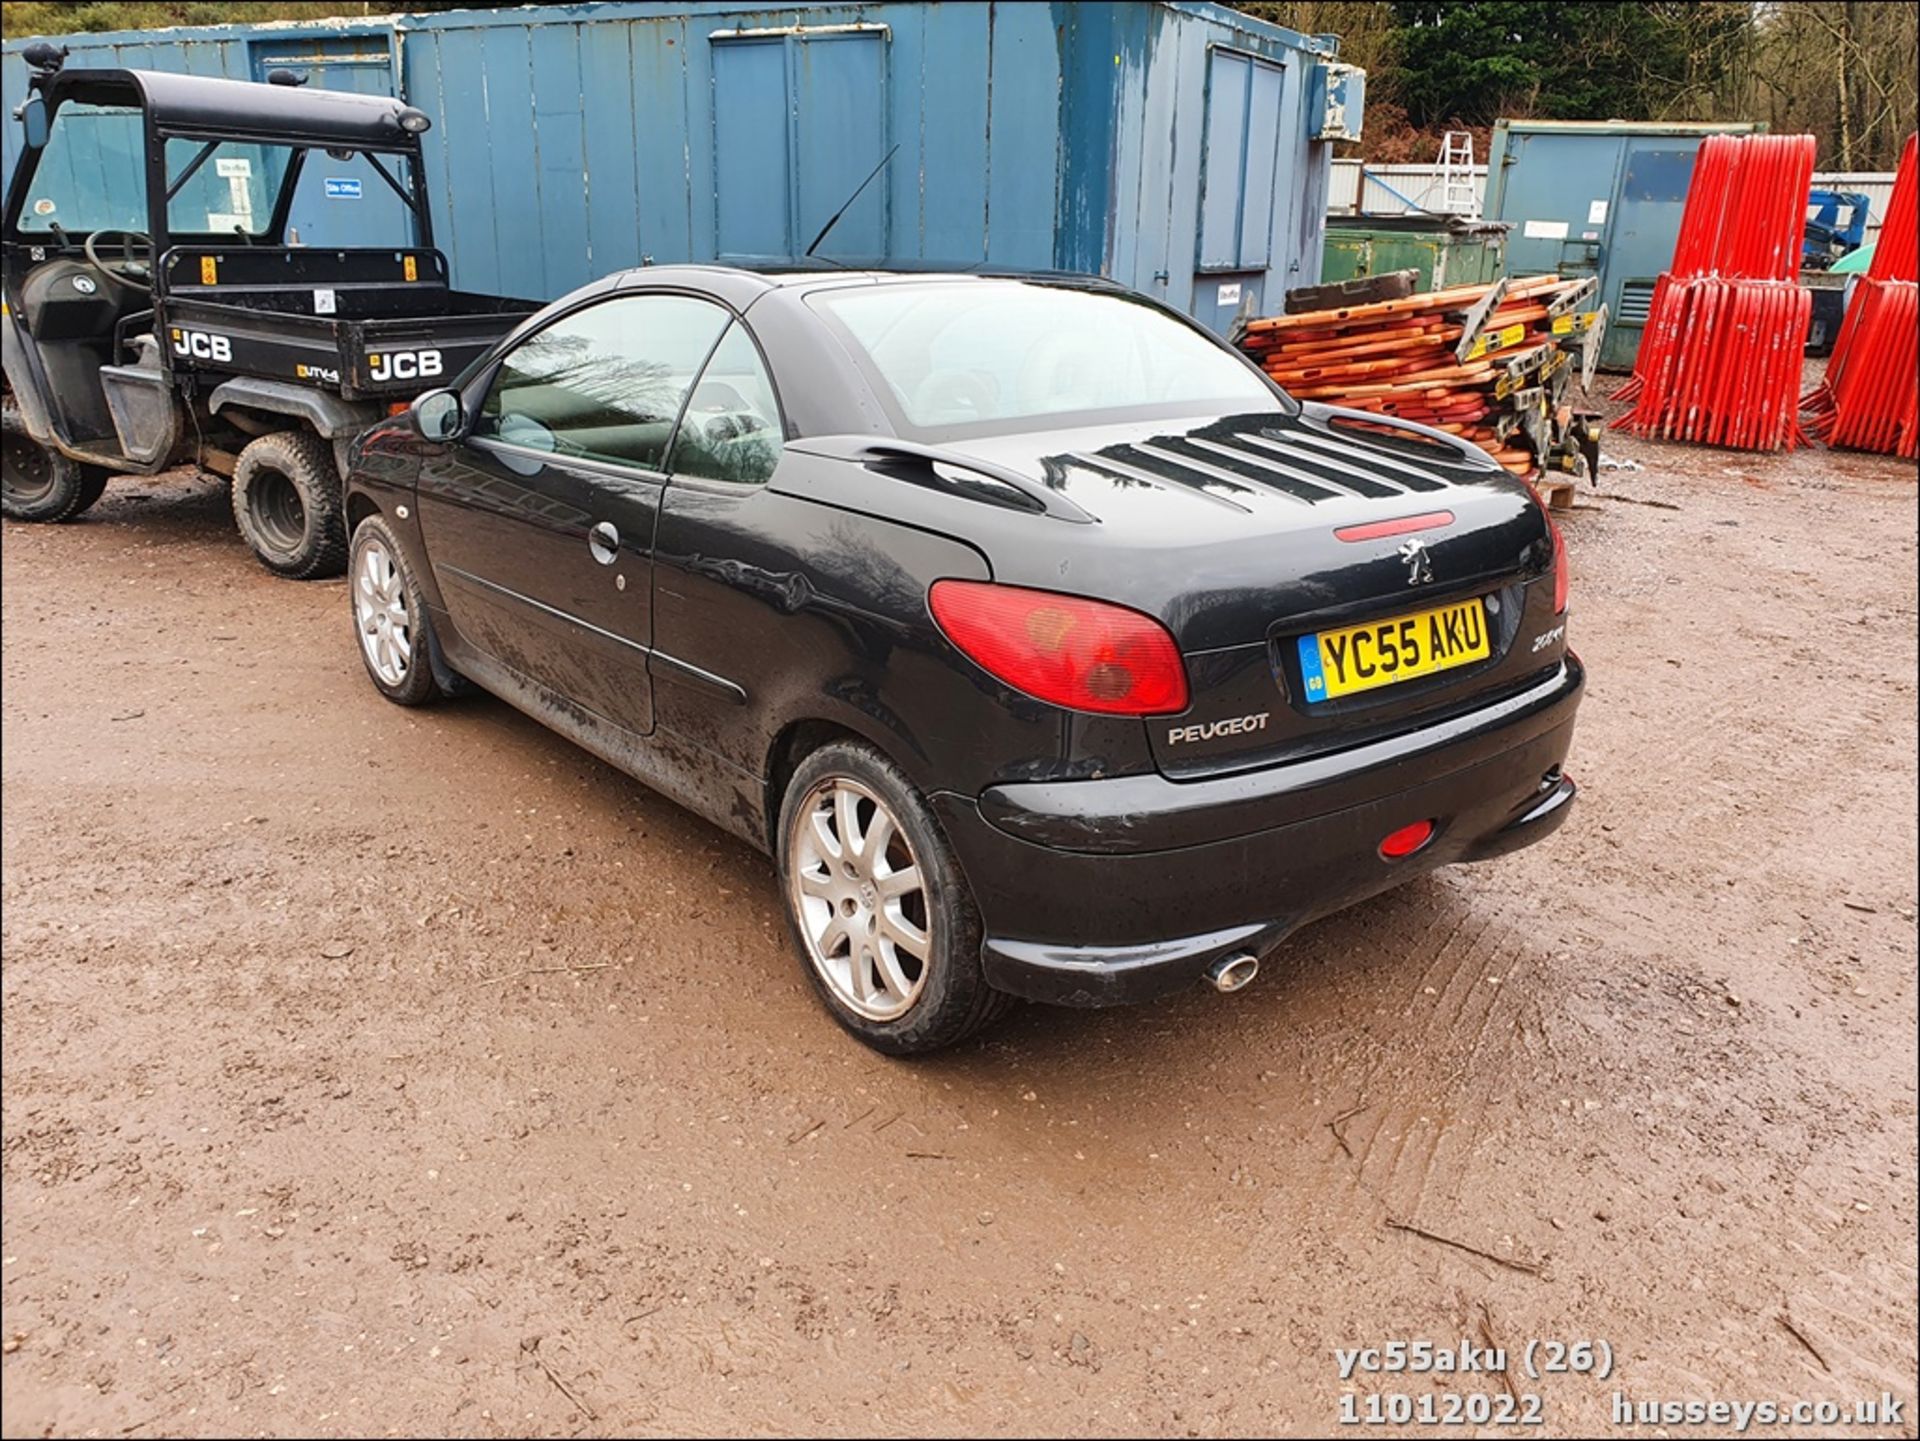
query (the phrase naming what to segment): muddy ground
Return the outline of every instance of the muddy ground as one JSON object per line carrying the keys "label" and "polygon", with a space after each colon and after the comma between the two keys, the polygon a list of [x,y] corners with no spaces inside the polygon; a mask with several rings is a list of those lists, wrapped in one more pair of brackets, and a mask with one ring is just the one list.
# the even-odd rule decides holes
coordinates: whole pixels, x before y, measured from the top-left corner
{"label": "muddy ground", "polygon": [[[385,704],[361,673],[341,585],[274,581],[249,561],[212,480],[122,484],[81,524],[4,530],[4,1377],[5,1431],[121,1436],[202,1433],[1319,1432],[1332,1428],[1345,1394],[1503,1395],[1489,1376],[1358,1375],[1343,1382],[1335,1349],[1421,1339],[1507,1346],[1518,1391],[1541,1398],[1547,1435],[1609,1427],[1614,1390],[1638,1400],[1906,1398],[1915,1435],[1916,487],[1913,466],[1820,451],[1784,458],[1607,442],[1644,472],[1607,474],[1567,523],[1576,572],[1572,638],[1592,668],[1571,770],[1583,784],[1574,820],[1545,846],[1477,868],[1452,870],[1312,927],[1232,999],[1200,993],[1103,1015],[1025,1008],[985,1040],[935,1060],[892,1063],[845,1038],[820,1012],[788,947],[764,862],[501,704],[485,698],[412,714]],[[1525,1341],[1608,1341],[1614,1377],[1517,1374]]]}

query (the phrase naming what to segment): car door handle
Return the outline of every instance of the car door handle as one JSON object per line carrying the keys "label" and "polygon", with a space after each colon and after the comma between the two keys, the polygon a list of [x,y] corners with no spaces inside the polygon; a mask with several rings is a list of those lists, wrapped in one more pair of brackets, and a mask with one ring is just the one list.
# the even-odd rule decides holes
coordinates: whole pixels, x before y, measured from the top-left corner
{"label": "car door handle", "polygon": [[590,552],[595,560],[602,565],[611,565],[618,559],[620,538],[618,530],[612,523],[602,521],[596,524],[589,530],[588,543]]}

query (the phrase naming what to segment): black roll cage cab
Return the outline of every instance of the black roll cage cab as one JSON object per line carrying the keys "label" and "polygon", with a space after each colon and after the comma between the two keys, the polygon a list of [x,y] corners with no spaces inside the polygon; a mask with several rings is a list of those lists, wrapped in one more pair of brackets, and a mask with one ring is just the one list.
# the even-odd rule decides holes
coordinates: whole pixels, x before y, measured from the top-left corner
{"label": "black roll cage cab", "polygon": [[[420,135],[429,127],[424,113],[394,98],[305,89],[290,72],[274,71],[266,84],[162,72],[109,68],[59,69],[59,52],[54,52],[31,71],[26,106],[43,105],[47,131],[66,102],[137,108],[142,113],[148,235],[152,238],[155,284],[163,284],[164,267],[159,263],[172,237],[167,218],[169,202],[224,141],[287,147],[292,150],[266,231],[247,239],[254,246],[283,246],[288,218],[307,153],[314,148],[359,151],[404,204],[412,218],[419,248],[432,247],[431,220],[422,164]],[[2,231],[7,245],[44,246],[58,237],[21,231],[19,220],[44,147],[30,144],[22,150],[6,198]],[[204,142],[178,176],[167,176],[166,141],[176,138]],[[398,155],[410,160],[404,185],[377,156]],[[191,232],[197,243],[230,239],[205,232]],[[19,279],[9,265],[9,288]]]}

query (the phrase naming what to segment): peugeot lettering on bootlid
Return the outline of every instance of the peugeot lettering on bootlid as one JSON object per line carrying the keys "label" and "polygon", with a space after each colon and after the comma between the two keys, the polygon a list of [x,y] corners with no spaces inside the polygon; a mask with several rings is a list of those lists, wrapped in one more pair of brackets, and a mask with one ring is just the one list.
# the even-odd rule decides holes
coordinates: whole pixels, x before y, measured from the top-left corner
{"label": "peugeot lettering on bootlid", "polygon": [[1270,713],[1264,712],[1229,719],[1171,728],[1168,733],[1169,745],[1212,739],[1220,736],[1245,734],[1266,729]]}

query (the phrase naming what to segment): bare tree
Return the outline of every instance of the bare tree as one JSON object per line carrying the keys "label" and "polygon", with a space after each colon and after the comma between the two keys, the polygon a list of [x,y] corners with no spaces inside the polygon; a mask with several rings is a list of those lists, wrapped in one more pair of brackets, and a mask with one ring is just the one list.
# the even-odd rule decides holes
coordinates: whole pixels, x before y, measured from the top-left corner
{"label": "bare tree", "polygon": [[1861,0],[1793,0],[1757,6],[1756,49],[1752,75],[1742,98],[1777,130],[1812,132],[1820,137],[1823,165],[1843,170],[1892,170],[1906,136],[1914,131],[1920,106],[1920,9],[1909,3],[1865,3]]}

